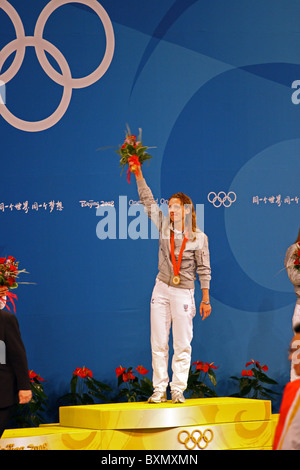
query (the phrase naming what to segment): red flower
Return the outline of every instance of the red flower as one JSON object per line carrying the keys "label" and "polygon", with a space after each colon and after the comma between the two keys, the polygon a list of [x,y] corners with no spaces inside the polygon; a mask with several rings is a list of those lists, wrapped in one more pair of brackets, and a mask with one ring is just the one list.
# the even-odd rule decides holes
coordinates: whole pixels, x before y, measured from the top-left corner
{"label": "red flower", "polygon": [[193,365],[196,365],[196,370],[201,370],[205,373],[207,373],[210,368],[215,369],[219,368],[215,366],[214,367],[213,363],[206,363],[208,362],[203,363],[203,361],[196,361],[198,362],[194,362]]}
{"label": "red flower", "polygon": [[264,371],[268,371],[268,367],[267,365],[261,366],[259,362],[252,359],[250,362],[246,363],[245,367],[247,367],[251,364],[255,364],[258,368]]}
{"label": "red flower", "polygon": [[140,374],[145,375],[149,372],[149,371],[145,369],[142,365],[138,366],[136,369]]}
{"label": "red flower", "polygon": [[128,135],[126,139],[125,138],[125,143],[126,143],[130,145],[135,145],[136,143],[136,136],[134,135]]}
{"label": "red flower", "polygon": [[14,263],[16,260],[14,257],[10,256],[7,257],[7,262],[12,263]]}
{"label": "red flower", "polygon": [[0,257],[0,264],[4,264],[6,262],[6,258]]}
{"label": "red flower", "polygon": [[34,383],[36,381],[34,380],[41,381],[46,381],[42,378],[32,370],[31,371],[30,369],[29,374],[30,381]]}
{"label": "red flower", "polygon": [[134,380],[135,378],[135,377],[131,371],[130,371],[126,373],[123,373],[123,380],[124,382],[128,382],[130,380]]}
{"label": "red flower", "polygon": [[300,251],[299,246],[300,246],[298,242],[297,248],[294,253],[294,256],[295,260],[294,261],[294,265],[298,271],[300,264]]}
{"label": "red flower", "polygon": [[196,370],[202,370],[203,362],[204,361],[197,361],[192,364],[195,365],[196,365]]}
{"label": "red flower", "polygon": [[82,378],[91,377],[92,379],[93,375],[92,371],[85,367],[81,368],[77,367],[73,373],[73,375],[76,375]]}
{"label": "red flower", "polygon": [[7,278],[7,281],[10,287],[11,286],[14,284],[15,280],[14,278],[10,277],[11,278]]}
{"label": "red flower", "polygon": [[219,366],[215,366],[214,367],[213,362],[209,364],[210,368],[217,369],[219,368]]}
{"label": "red flower", "polygon": [[125,367],[120,366],[115,369],[115,370],[117,377],[118,377],[124,373],[126,369]]}
{"label": "red flower", "polygon": [[251,370],[242,370],[241,375],[243,376],[247,376],[252,377],[253,375],[253,371]]}
{"label": "red flower", "polygon": [[134,165],[141,166],[139,159],[140,158],[136,155],[133,155],[128,158],[128,162],[133,164]]}

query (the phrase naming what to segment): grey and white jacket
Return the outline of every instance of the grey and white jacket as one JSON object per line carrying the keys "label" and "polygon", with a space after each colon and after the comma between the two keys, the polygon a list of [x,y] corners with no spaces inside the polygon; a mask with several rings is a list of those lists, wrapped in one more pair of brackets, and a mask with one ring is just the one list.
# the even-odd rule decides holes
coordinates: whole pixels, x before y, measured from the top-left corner
{"label": "grey and white jacket", "polygon": [[[156,278],[173,287],[172,280],[174,273],[171,259],[170,240],[170,234],[172,229],[174,231],[175,251],[175,255],[177,260],[183,238],[183,234],[174,230],[170,224],[169,218],[164,215],[155,201],[151,190],[146,183],[145,179],[137,180],[137,185],[140,201],[143,205],[147,214],[158,229],[159,233],[159,245],[158,268],[159,272]],[[196,272],[199,277],[201,289],[210,289],[211,272],[209,248],[208,243],[208,236],[197,227],[194,240],[188,240],[184,250],[179,274],[181,281],[177,288],[184,288],[193,289],[195,280],[197,279]]]}
{"label": "grey and white jacket", "polygon": [[297,243],[295,243],[288,248],[285,257],[284,264],[287,271],[288,276],[294,287],[297,298],[297,302],[296,303],[300,305],[300,271],[295,268],[293,254],[297,248]]}

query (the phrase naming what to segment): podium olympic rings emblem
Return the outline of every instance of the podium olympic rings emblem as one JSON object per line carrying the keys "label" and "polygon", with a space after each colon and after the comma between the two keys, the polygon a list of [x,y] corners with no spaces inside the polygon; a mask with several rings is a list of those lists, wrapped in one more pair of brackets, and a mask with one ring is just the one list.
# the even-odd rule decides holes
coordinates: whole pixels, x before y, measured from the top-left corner
{"label": "podium olympic rings emblem", "polygon": [[217,195],[215,192],[210,192],[207,197],[209,202],[213,204],[215,207],[219,207],[222,205],[225,207],[229,207],[235,202],[237,198],[236,194],[232,191],[228,192],[228,194],[227,195],[224,191],[220,191]]}
{"label": "podium olympic rings emblem", "polygon": [[[99,80],[106,72],[109,67],[113,57],[115,44],[114,32],[109,16],[97,0],[51,0],[42,11],[37,21],[34,32],[34,36],[25,36],[23,24],[17,12],[7,0],[1,0],[0,7],[9,17],[14,26],[16,34],[16,39],[7,44],[0,52],[0,82],[7,84],[17,73],[22,65],[25,54],[26,48],[30,46],[34,47],[38,59],[41,66],[47,75],[55,82],[63,87],[63,94],[59,105],[52,115],[45,119],[33,122],[23,120],[17,117],[10,112],[3,102],[0,107],[0,113],[7,122],[18,129],[30,132],[35,132],[44,130],[49,128],[56,124],[64,115],[70,103],[73,88],[83,88],[89,86]],[[72,78],[71,72],[68,64],[64,56],[54,45],[43,38],[43,34],[46,23],[52,13],[58,8],[69,3],[79,3],[89,7],[97,14],[104,28],[106,40],[106,47],[104,55],[100,64],[93,72],[86,76],[81,78]],[[2,75],[1,70],[7,58],[16,51],[16,53],[11,65]],[[59,66],[61,73],[57,72],[51,65],[46,56],[45,51],[53,57]]]}
{"label": "podium olympic rings emblem", "polygon": [[[180,431],[178,435],[178,439],[181,444],[184,444],[187,450],[192,450],[196,448],[197,445],[200,450],[204,450],[213,439],[214,435],[212,430],[207,428],[204,432],[200,431],[202,430],[194,429],[191,434],[189,431],[185,430]],[[182,436],[186,436],[185,438]]]}

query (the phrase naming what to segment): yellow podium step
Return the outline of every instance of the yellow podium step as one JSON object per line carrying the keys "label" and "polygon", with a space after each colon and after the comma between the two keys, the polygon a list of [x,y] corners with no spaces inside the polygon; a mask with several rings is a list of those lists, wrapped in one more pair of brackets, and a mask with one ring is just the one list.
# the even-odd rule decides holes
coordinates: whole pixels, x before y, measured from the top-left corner
{"label": "yellow podium step", "polygon": [[72,450],[169,450],[178,451],[197,450],[250,449],[271,449],[276,419],[271,413],[271,401],[224,397],[186,400],[185,404],[173,404],[169,402],[161,404],[151,404],[144,402],[61,407],[59,423],[28,429],[6,430],[0,441],[0,450],[21,448],[25,449]]}

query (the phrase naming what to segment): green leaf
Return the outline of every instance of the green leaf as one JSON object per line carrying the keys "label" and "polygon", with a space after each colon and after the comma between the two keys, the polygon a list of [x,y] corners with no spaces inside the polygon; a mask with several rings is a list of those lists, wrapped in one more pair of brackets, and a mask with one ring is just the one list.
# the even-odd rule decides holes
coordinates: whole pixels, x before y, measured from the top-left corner
{"label": "green leaf", "polygon": [[250,392],[253,387],[253,385],[252,381],[246,378],[245,380],[241,380],[240,383],[240,392],[242,396],[246,396]]}
{"label": "green leaf", "polygon": [[94,378],[91,379],[92,381],[98,388],[108,392],[112,392],[112,388],[106,384],[97,380]]}
{"label": "green leaf", "polygon": [[78,376],[77,375],[73,375],[71,380],[70,385],[71,393],[75,394],[76,392],[77,384],[78,380]]}
{"label": "green leaf", "polygon": [[274,380],[270,378],[264,373],[262,371],[258,371],[260,372],[257,375],[257,376],[261,382],[269,384],[277,385],[277,382]]}
{"label": "green leaf", "polygon": [[83,393],[82,398],[82,403],[86,405],[87,404],[94,404],[94,400],[93,399],[89,394],[85,393]]}
{"label": "green leaf", "polygon": [[121,374],[118,378],[118,387],[119,387],[124,383],[123,378],[123,374]]}
{"label": "green leaf", "polygon": [[275,395],[281,396],[281,394],[265,387],[262,387],[262,391],[263,390],[268,393]]}
{"label": "green leaf", "polygon": [[210,380],[215,387],[217,384],[216,376],[214,371],[211,369],[209,369],[207,373]]}

